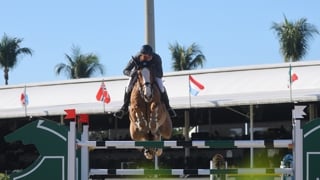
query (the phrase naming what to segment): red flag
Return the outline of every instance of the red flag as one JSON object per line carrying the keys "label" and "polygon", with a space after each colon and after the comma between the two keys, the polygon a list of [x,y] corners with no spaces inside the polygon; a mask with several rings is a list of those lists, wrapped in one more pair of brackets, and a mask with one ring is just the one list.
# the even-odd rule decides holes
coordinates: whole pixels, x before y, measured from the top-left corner
{"label": "red flag", "polygon": [[24,106],[28,105],[28,95],[24,93],[21,93],[20,100],[22,105]]}
{"label": "red flag", "polygon": [[293,82],[299,79],[298,78],[298,77],[296,73],[293,73],[291,76],[291,82]]}
{"label": "red flag", "polygon": [[68,114],[63,118],[66,119],[75,119],[76,117],[76,110],[74,109],[65,109],[64,111]]}
{"label": "red flag", "polygon": [[88,124],[89,120],[89,115],[87,114],[80,114],[79,116],[79,120],[81,123]]}
{"label": "red flag", "polygon": [[103,102],[108,104],[111,100],[110,96],[108,92],[104,83],[103,81],[96,95],[96,99],[99,101],[103,101]]}
{"label": "red flag", "polygon": [[292,83],[298,80],[299,79],[297,74],[296,73],[292,73],[292,68],[290,64],[289,69],[289,80],[288,78],[289,81],[288,88],[292,88]]}
{"label": "red flag", "polygon": [[29,104],[29,100],[28,96],[26,92],[26,87],[24,87],[24,91],[21,93],[20,98],[21,103],[23,106],[27,106]]}

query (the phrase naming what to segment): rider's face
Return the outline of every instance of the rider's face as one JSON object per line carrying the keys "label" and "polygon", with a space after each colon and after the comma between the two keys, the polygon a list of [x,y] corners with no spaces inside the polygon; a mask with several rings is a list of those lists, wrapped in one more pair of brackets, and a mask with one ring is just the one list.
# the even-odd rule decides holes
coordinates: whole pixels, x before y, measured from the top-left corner
{"label": "rider's face", "polygon": [[150,61],[152,59],[152,55],[146,54],[141,54],[140,59],[140,61]]}

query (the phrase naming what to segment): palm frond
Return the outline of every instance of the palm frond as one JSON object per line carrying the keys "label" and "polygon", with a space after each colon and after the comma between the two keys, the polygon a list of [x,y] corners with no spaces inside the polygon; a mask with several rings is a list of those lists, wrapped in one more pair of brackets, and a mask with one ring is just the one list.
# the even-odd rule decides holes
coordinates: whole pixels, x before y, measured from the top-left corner
{"label": "palm frond", "polygon": [[[67,77],[70,79],[87,78],[91,77],[97,73],[98,71],[101,75],[104,74],[104,67],[103,65],[99,63],[99,59],[96,55],[92,53],[88,54],[81,54],[80,48],[75,46],[74,45],[71,49],[72,54],[71,55],[65,54],[68,63],[66,64],[61,63],[56,66],[60,68],[55,68],[56,74],[60,74],[63,70],[65,72]],[[63,66],[64,67],[59,67],[59,66]]]}

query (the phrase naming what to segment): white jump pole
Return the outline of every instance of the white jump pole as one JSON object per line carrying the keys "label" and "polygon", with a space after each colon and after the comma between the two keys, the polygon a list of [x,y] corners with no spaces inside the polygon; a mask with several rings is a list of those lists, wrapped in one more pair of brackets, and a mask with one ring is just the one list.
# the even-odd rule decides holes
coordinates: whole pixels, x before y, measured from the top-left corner
{"label": "white jump pole", "polygon": [[205,148],[252,148],[250,147],[257,148],[268,148],[268,143],[272,143],[272,148],[287,148],[292,145],[292,140],[288,139],[283,140],[274,140],[270,141],[260,140],[242,140],[222,141],[208,140],[204,140],[182,141],[185,142],[189,142],[189,146],[183,143],[181,145],[180,141],[171,140],[167,141],[110,141],[100,141],[102,142],[94,141],[84,141],[78,142],[78,146],[93,147],[96,149],[106,149],[110,147],[120,149],[139,148],[144,146],[142,145],[147,145],[151,147],[157,145],[157,147],[161,146],[163,148],[182,148],[186,147]]}
{"label": "white jump pole", "polygon": [[[155,174],[174,175],[200,175],[221,174],[236,174],[247,175],[252,174],[250,175],[263,174],[293,174],[293,172],[292,168],[274,168],[272,169],[273,173],[270,173],[271,168],[238,168],[236,169],[161,169],[157,170],[153,169],[90,169],[90,175],[150,175],[151,171]],[[214,171],[216,172],[211,172]]]}

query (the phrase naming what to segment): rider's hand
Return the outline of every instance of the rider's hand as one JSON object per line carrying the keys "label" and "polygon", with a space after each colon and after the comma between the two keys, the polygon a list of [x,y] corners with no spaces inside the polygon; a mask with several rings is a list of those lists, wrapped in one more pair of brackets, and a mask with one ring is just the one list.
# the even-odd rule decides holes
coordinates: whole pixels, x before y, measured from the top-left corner
{"label": "rider's hand", "polygon": [[137,72],[136,70],[132,70],[130,73],[130,77],[132,77],[136,76]]}

